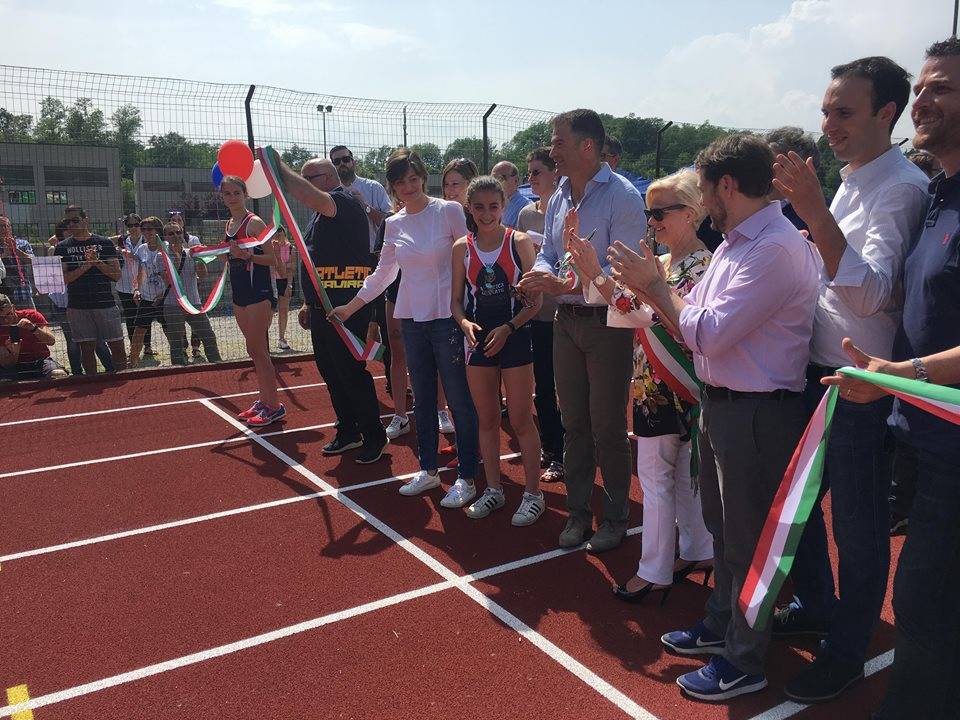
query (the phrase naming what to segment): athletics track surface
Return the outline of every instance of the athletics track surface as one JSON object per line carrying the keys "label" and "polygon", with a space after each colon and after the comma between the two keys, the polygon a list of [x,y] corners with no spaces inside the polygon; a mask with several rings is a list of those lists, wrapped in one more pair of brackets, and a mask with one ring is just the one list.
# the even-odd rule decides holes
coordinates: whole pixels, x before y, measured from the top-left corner
{"label": "athletics track surface", "polygon": [[[416,498],[401,498],[396,487],[417,469],[413,431],[392,443],[384,460],[368,467],[318,452],[334,433],[330,401],[312,362],[292,361],[278,366],[287,421],[254,434],[232,419],[256,395],[252,369],[240,367],[17,389],[4,400],[0,426],[0,691],[0,716],[18,720],[222,718],[236,719],[527,718],[679,718],[865,718],[879,703],[892,657],[893,627],[889,592],[864,682],[833,704],[807,708],[785,701],[781,686],[810,656],[811,642],[772,643],[768,661],[769,689],[716,707],[682,699],[674,679],[702,662],[664,653],[658,636],[699,620],[707,592],[694,576],[675,588],[663,609],[653,600],[637,607],[616,601],[609,588],[635,571],[642,511],[637,481],[633,483],[630,536],[618,550],[599,556],[556,550],[556,540],[565,520],[563,486],[544,486],[549,511],[531,528],[512,528],[510,518],[523,486],[517,447],[505,430],[502,436],[503,470],[508,477],[507,507],[481,522],[439,507],[441,488]],[[386,400],[382,377],[376,381],[381,400]],[[893,542],[894,564],[903,539]],[[444,489],[456,478],[446,471]]]}

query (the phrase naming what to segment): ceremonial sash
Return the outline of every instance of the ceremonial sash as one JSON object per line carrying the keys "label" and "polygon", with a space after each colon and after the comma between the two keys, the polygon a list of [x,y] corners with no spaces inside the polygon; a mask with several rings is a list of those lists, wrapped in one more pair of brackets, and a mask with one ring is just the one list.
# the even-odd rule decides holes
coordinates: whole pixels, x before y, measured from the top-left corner
{"label": "ceremonial sash", "polygon": [[[813,506],[819,495],[832,418],[836,403],[838,388],[832,385],[824,395],[809,422],[787,468],[763,527],[738,603],[749,625],[762,631],[771,618],[773,605],[793,563],[797,547]],[[960,390],[884,374],[844,367],[837,372],[876,385],[905,402],[912,404],[945,420],[960,425]]]}

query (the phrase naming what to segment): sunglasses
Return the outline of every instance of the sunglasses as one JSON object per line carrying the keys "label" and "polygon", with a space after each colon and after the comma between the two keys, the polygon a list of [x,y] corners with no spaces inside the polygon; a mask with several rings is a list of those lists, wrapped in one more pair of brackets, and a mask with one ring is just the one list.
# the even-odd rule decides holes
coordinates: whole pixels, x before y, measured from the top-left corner
{"label": "sunglasses", "polygon": [[666,213],[685,208],[686,206],[682,204],[676,204],[665,207],[645,209],[644,212],[647,219],[653,218],[655,220],[659,222],[663,220]]}
{"label": "sunglasses", "polygon": [[332,160],[333,164],[336,166],[346,163],[352,162],[355,159],[351,156],[344,156]]}
{"label": "sunglasses", "polygon": [[520,302],[523,306],[528,308],[533,306],[536,302],[535,298],[529,296],[525,293],[517,286],[510,286],[509,291],[511,298]]}

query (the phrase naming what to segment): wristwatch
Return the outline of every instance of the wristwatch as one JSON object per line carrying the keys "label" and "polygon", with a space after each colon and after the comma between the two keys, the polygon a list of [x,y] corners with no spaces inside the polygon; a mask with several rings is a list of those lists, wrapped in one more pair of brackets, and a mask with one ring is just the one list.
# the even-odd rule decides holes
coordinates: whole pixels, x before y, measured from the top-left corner
{"label": "wristwatch", "polygon": [[511,332],[516,332],[517,329],[512,320],[508,320],[505,324],[511,329]]}
{"label": "wristwatch", "polygon": [[910,361],[913,366],[916,380],[923,382],[928,382],[929,380],[928,374],[924,364],[920,358],[912,358]]}
{"label": "wristwatch", "polygon": [[609,280],[608,276],[601,272],[597,277],[593,278],[592,283],[598,288],[602,287]]}

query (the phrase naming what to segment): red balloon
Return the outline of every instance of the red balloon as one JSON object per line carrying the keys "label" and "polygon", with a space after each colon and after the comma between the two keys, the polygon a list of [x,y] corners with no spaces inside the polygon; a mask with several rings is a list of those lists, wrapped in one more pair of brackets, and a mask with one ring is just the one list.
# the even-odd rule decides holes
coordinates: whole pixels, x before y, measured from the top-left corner
{"label": "red balloon", "polygon": [[233,175],[245,180],[251,175],[254,165],[253,153],[247,144],[239,140],[228,140],[221,145],[218,154],[218,163],[223,175]]}

